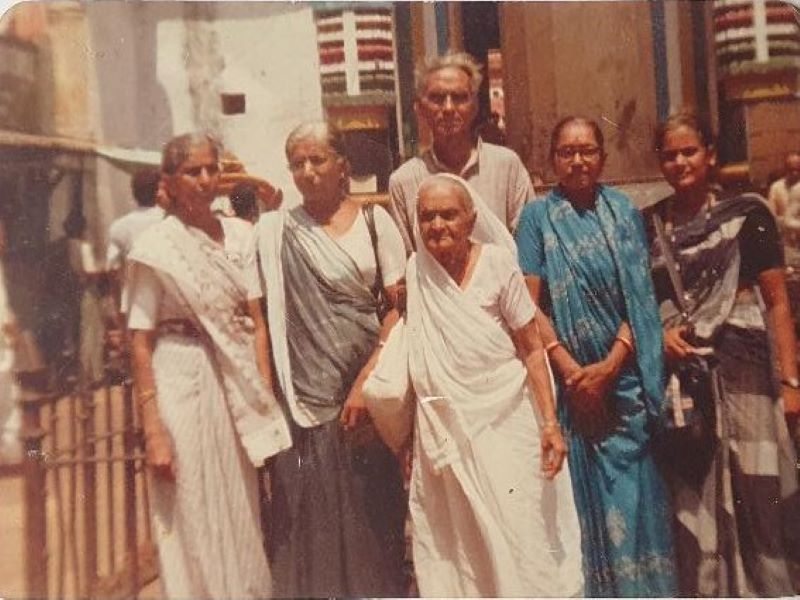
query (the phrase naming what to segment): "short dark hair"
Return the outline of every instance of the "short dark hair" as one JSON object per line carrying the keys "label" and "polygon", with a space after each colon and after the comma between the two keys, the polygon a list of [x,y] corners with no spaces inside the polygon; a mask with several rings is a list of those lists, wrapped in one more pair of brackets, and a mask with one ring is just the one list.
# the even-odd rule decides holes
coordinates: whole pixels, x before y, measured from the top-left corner
{"label": "short dark hair", "polygon": [[229,197],[233,211],[238,218],[249,219],[257,210],[257,187],[251,183],[245,182],[239,182],[232,190]]}
{"label": "short dark hair", "polygon": [[663,147],[665,136],[670,132],[684,126],[696,132],[701,142],[707,148],[714,146],[714,139],[711,128],[708,122],[702,118],[692,109],[684,109],[670,115],[663,121],[659,123],[655,131],[654,142],[654,150],[659,153]]}
{"label": "short dark hair", "polygon": [[581,123],[589,126],[592,130],[601,151],[604,152],[604,136],[601,129],[596,121],[590,118],[581,116],[571,115],[563,118],[555,125],[551,133],[550,142],[549,158],[552,160],[556,152],[559,138],[562,131],[567,125],[574,123]]}
{"label": "short dark hair", "polygon": [[161,168],[163,173],[169,175],[175,174],[179,167],[185,162],[193,148],[200,147],[207,145],[211,148],[214,153],[216,159],[218,160],[221,154],[221,147],[218,141],[214,137],[207,133],[187,133],[182,135],[174,137],[165,144],[162,151],[162,163]]}
{"label": "short dark hair", "polygon": [[159,170],[155,168],[143,168],[136,171],[133,175],[131,181],[131,189],[134,197],[138,205],[144,207],[150,207],[155,205],[161,174]]}

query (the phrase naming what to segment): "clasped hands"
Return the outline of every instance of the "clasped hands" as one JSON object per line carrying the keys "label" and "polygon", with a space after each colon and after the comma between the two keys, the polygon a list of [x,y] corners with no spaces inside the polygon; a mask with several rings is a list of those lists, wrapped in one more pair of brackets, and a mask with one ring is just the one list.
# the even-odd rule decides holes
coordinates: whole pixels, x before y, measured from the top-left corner
{"label": "clasped hands", "polygon": [[608,400],[608,395],[618,376],[618,371],[608,359],[585,366],[574,364],[563,380],[572,420],[577,430],[588,437],[595,437],[608,430],[613,415],[609,409]]}

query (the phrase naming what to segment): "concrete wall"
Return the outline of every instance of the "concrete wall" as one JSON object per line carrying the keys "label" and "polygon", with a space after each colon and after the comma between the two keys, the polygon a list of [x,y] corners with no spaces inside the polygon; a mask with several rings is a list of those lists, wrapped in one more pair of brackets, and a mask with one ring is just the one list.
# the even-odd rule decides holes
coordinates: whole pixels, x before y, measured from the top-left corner
{"label": "concrete wall", "polygon": [[504,61],[509,143],[521,156],[531,171],[542,172],[548,181],[553,178],[547,157],[550,131],[559,118],[571,114],[585,115],[598,120],[604,132],[609,155],[605,176],[611,179],[646,177],[658,174],[656,159],[650,150],[653,131],[657,120],[655,69],[650,8],[649,2],[559,2],[511,3],[500,4],[500,28]]}

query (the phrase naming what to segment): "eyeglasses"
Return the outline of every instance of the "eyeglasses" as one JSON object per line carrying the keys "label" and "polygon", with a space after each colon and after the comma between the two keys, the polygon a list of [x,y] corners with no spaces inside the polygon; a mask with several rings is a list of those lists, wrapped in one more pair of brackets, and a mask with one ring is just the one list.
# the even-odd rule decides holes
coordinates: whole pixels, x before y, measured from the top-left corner
{"label": "eyeglasses", "polygon": [[468,104],[473,99],[473,95],[469,92],[430,92],[423,97],[429,103],[439,107],[446,106],[448,96],[451,102],[454,106],[462,106]]}
{"label": "eyeglasses", "polygon": [[311,164],[312,168],[317,169],[323,166],[333,155],[331,154],[315,154],[309,156],[301,157],[291,160],[288,164],[288,168],[293,172],[298,172],[303,170],[307,162]]}
{"label": "eyeglasses", "polygon": [[662,150],[658,152],[659,158],[662,162],[673,162],[680,156],[687,158],[691,158],[697,154],[700,151],[700,147],[696,146],[690,146],[673,150]]}
{"label": "eyeglasses", "polygon": [[555,156],[562,160],[568,160],[573,158],[577,153],[585,160],[595,160],[601,155],[602,149],[597,146],[566,146],[555,149]]}

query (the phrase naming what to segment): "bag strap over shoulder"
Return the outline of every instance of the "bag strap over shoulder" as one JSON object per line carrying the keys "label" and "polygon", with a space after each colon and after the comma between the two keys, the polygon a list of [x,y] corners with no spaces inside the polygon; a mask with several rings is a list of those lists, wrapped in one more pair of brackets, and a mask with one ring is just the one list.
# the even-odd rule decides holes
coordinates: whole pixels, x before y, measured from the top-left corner
{"label": "bag strap over shoulder", "polygon": [[369,203],[362,206],[362,209],[369,234],[373,250],[376,266],[376,274],[375,281],[372,288],[376,299],[379,299],[383,289],[383,278],[381,264],[378,253],[378,239],[374,213],[375,211],[375,204]]}
{"label": "bag strap over shoulder", "polygon": [[652,216],[653,222],[655,228],[656,236],[659,242],[667,271],[673,288],[676,302],[684,319],[687,320],[689,316],[689,310],[686,301],[685,289],[673,251],[672,245],[667,235],[663,221],[658,213],[654,212]]}

